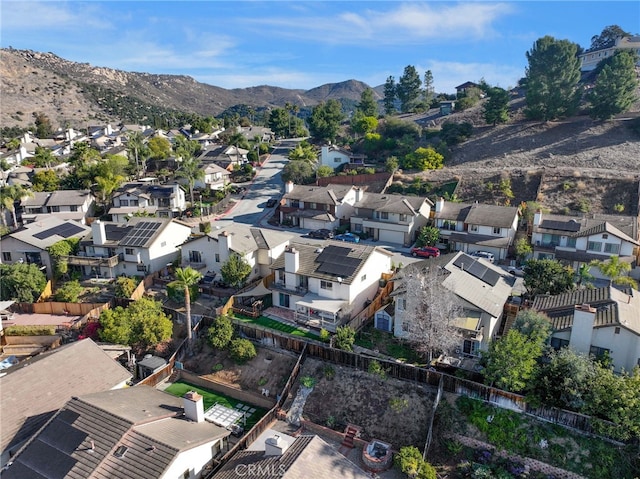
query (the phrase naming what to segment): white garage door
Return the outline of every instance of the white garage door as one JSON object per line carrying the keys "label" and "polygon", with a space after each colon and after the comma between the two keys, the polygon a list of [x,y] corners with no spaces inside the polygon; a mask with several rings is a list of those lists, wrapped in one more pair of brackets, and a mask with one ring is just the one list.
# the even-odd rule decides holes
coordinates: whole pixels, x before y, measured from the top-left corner
{"label": "white garage door", "polygon": [[393,243],[401,245],[405,244],[404,243],[404,232],[399,232],[387,230],[380,230],[378,240],[382,242]]}
{"label": "white garage door", "polygon": [[331,226],[326,226],[326,223],[323,221],[316,220],[305,218],[304,217],[302,227],[308,229],[314,230],[326,228],[331,230]]}

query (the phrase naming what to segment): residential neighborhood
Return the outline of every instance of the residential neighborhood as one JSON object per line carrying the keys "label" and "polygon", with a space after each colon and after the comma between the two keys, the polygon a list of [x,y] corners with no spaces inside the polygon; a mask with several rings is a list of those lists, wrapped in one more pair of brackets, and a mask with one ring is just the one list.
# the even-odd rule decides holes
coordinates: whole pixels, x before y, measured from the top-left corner
{"label": "residential neighborhood", "polygon": [[[409,65],[396,85],[392,75],[380,91],[364,86],[357,101],[318,100],[313,106],[284,100],[276,106],[238,104],[216,117],[148,109],[147,117],[54,126],[42,112],[28,129],[3,130],[0,147],[0,426],[2,433],[0,476],[10,478],[134,477],[144,479],[316,478],[453,479],[493,477],[523,479],[637,478],[640,471],[640,165],[615,169],[565,165],[546,152],[539,164],[507,165],[500,147],[523,153],[554,142],[580,156],[578,140],[542,136],[555,128],[625,123],[611,150],[639,145],[637,110],[598,117],[598,78],[637,45],[638,35],[605,36],[589,49],[569,55],[575,78],[574,93],[582,108],[535,116],[536,62],[520,85],[507,89],[469,78],[448,94],[437,94],[428,83],[410,91],[415,68]],[[640,75],[631,56],[625,61],[637,88]],[[514,136],[537,131],[526,143]],[[545,36],[541,47],[557,40]]]}

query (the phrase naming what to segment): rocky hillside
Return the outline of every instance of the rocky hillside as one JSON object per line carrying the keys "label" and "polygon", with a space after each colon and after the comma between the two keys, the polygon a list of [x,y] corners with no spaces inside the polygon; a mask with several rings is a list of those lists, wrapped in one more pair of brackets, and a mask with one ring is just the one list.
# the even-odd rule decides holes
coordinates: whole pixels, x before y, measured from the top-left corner
{"label": "rocky hillside", "polygon": [[50,118],[54,125],[82,127],[89,123],[119,121],[112,113],[119,103],[138,103],[151,111],[155,108],[198,114],[204,116],[214,116],[235,105],[246,104],[255,107],[283,106],[287,101],[303,107],[331,99],[359,100],[361,94],[368,86],[364,83],[354,80],[325,85],[307,91],[264,86],[230,90],[198,82],[187,76],[128,72],[68,61],[53,54],[11,49],[1,49],[0,56],[3,72],[0,81],[0,88],[2,92],[2,115],[0,119],[0,126],[26,126],[33,122],[32,112],[42,112]]}

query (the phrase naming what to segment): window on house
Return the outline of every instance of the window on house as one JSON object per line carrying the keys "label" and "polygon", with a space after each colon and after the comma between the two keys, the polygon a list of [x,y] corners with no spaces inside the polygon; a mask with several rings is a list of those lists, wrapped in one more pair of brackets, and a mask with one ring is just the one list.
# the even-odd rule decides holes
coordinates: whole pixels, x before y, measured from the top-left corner
{"label": "window on house", "polygon": [[60,207],[58,206],[51,206],[50,208],[50,212],[60,212]]}
{"label": "window on house", "polygon": [[608,234],[603,234],[602,237],[602,239],[608,239]]}
{"label": "window on house", "polygon": [[567,240],[567,247],[574,248],[576,247],[576,242],[577,242],[576,238],[572,237],[569,237]]}
{"label": "window on house", "polygon": [[11,252],[3,252],[2,255],[3,261],[11,261]]}
{"label": "window on house", "polygon": [[551,338],[551,339],[550,343],[552,348],[559,350],[564,347],[568,347],[569,343],[569,340],[562,339],[558,338]]}
{"label": "window on house", "polygon": [[215,262],[218,263],[220,262],[220,257],[218,253],[216,253],[215,256]]}
{"label": "window on house", "polygon": [[403,214],[400,214],[399,219],[400,222],[406,222],[407,220],[407,215]]}
{"label": "window on house", "polygon": [[465,339],[463,343],[463,353],[469,355],[473,356],[477,356],[478,355],[479,347],[479,342],[475,340],[473,340]]}
{"label": "window on house", "polygon": [[469,228],[469,230],[473,232],[477,232],[478,230],[478,225],[470,225]]}
{"label": "window on house", "polygon": [[353,230],[356,232],[362,232],[362,224],[359,224],[357,223],[353,225]]}
{"label": "window on house", "polygon": [[600,358],[610,353],[610,350],[606,348],[603,348],[595,346],[591,346],[590,349],[590,354],[596,357],[596,358]]}
{"label": "window on house", "polygon": [[201,253],[198,251],[189,251],[189,261],[193,263],[201,263],[202,261]]}
{"label": "window on house", "polygon": [[498,235],[500,235],[501,231],[501,228],[499,227],[493,227],[493,234]]}
{"label": "window on house", "polygon": [[620,334],[620,327],[615,327],[614,334]]}
{"label": "window on house", "polygon": [[401,328],[403,332],[410,332],[410,325],[408,321],[403,321],[402,324]]}
{"label": "window on house", "polygon": [[281,307],[289,308],[290,306],[290,298],[289,294],[279,293],[279,303]]}
{"label": "window on house", "polygon": [[316,203],[308,203],[308,208],[311,209],[316,209],[317,206]]}
{"label": "window on house", "polygon": [[320,285],[320,287],[321,289],[330,290],[332,289],[332,282],[321,280]]}
{"label": "window on house", "polygon": [[76,205],[71,205],[70,207],[70,211],[75,212],[79,211],[78,210],[78,206]]}
{"label": "window on house", "polygon": [[300,203],[299,200],[291,200],[291,207],[298,208],[300,207]]}
{"label": "window on house", "polygon": [[389,219],[389,215],[388,212],[381,212],[380,214],[380,218],[383,219]]}
{"label": "window on house", "polygon": [[602,243],[601,242],[589,241],[587,245],[587,250],[592,251],[601,251],[602,247]]}
{"label": "window on house", "polygon": [[618,254],[620,249],[620,245],[612,243],[605,243],[604,246],[604,252],[612,254]]}
{"label": "window on house", "polygon": [[334,163],[339,163],[341,162],[341,158],[339,157],[334,157]]}
{"label": "window on house", "polygon": [[169,216],[169,212],[164,211],[160,211],[162,212],[159,212],[159,217],[164,218],[168,218]]}
{"label": "window on house", "polygon": [[128,255],[134,255],[135,253],[134,248],[125,248],[125,254]]}
{"label": "window on house", "polygon": [[130,202],[131,206],[139,206],[139,200],[131,200]]}
{"label": "window on house", "polygon": [[361,276],[361,281],[365,281],[367,277],[367,275],[365,274]]}
{"label": "window on house", "polygon": [[284,282],[285,282],[286,278],[285,271],[283,270],[279,270],[278,273],[278,277],[279,281]]}
{"label": "window on house", "polygon": [[127,200],[121,199],[120,202],[120,206],[129,206],[129,200]]}

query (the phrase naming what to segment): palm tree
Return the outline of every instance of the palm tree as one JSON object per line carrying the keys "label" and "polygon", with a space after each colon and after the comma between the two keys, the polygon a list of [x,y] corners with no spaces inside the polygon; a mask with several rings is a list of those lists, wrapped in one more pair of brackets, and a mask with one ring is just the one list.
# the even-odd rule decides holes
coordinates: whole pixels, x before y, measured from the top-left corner
{"label": "palm tree", "polygon": [[188,343],[190,344],[192,338],[191,309],[190,287],[198,283],[203,276],[196,270],[190,267],[186,268],[176,268],[175,275],[176,279],[168,285],[174,288],[183,290],[185,297],[185,306],[187,322],[187,328],[188,330],[187,335]]}
{"label": "palm tree", "polygon": [[621,261],[618,255],[613,255],[607,260],[594,260],[589,264],[598,268],[604,276],[610,278],[613,283],[630,286],[637,289],[638,285],[636,281],[625,274],[631,271],[631,264]]}
{"label": "palm tree", "polygon": [[576,273],[577,275],[577,282],[578,289],[584,285],[589,285],[594,278],[594,277],[590,272],[591,264],[582,263]]}
{"label": "palm tree", "polygon": [[140,173],[144,174],[146,167],[146,159],[148,156],[148,149],[144,143],[144,138],[141,132],[137,131],[132,131],[128,133],[127,150],[129,156],[129,160],[134,162],[136,174],[136,177],[139,177]]}
{"label": "palm tree", "polygon": [[[8,210],[11,212],[13,221],[13,226],[17,226],[17,220],[15,208],[15,203],[27,197],[31,198],[35,195],[29,190],[25,189],[22,185],[12,185],[2,188],[0,195],[1,203],[1,209]],[[4,214],[3,212],[3,223],[5,223]]]}
{"label": "palm tree", "polygon": [[115,175],[111,172],[109,172],[104,176],[96,176],[95,179],[97,190],[100,194],[100,198],[103,205],[106,211],[107,206],[114,191],[121,185],[124,180],[124,177],[120,175]]}
{"label": "palm tree", "polygon": [[195,181],[204,179],[204,170],[200,168],[199,161],[192,157],[183,157],[180,167],[176,172],[176,176],[186,179],[189,187],[191,206],[193,207],[195,203],[194,200],[194,191]]}

